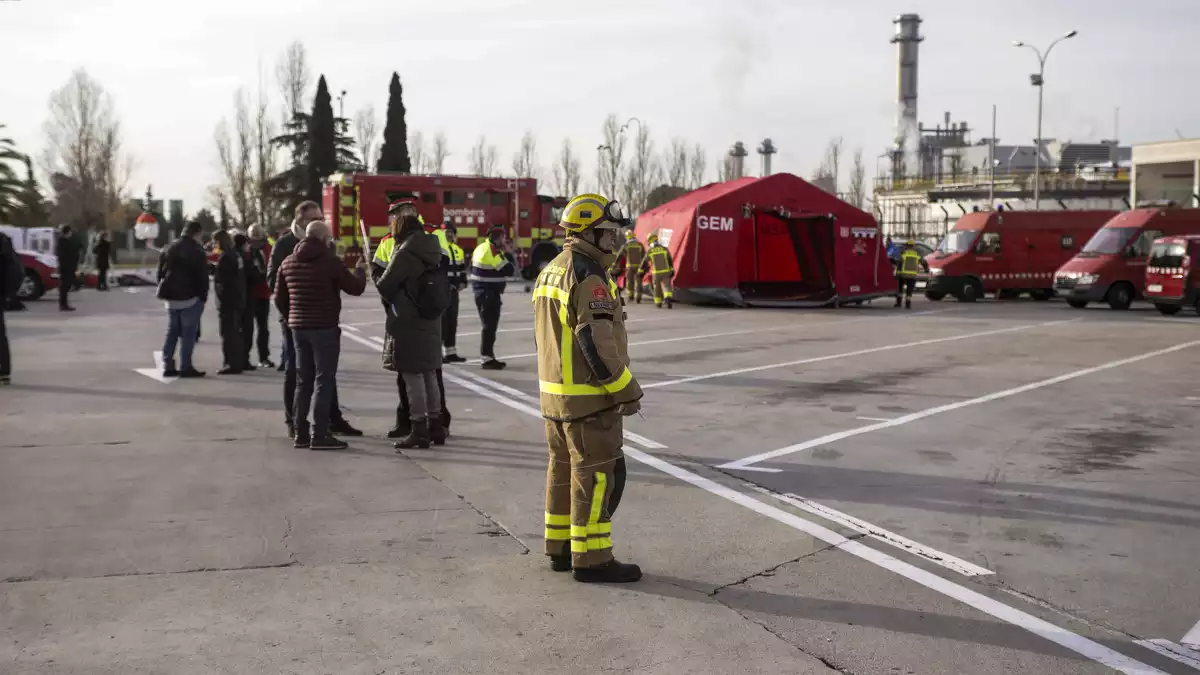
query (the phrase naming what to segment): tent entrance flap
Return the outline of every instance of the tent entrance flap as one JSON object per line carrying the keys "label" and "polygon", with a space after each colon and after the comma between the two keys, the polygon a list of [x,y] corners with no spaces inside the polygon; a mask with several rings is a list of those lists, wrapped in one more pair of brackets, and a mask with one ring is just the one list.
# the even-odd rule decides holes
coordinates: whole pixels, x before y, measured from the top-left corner
{"label": "tent entrance flap", "polygon": [[748,279],[744,277],[738,287],[747,302],[758,300],[809,302],[824,302],[834,298],[836,293],[833,275],[834,263],[834,219],[826,215],[787,217],[769,212],[753,213],[753,271]]}

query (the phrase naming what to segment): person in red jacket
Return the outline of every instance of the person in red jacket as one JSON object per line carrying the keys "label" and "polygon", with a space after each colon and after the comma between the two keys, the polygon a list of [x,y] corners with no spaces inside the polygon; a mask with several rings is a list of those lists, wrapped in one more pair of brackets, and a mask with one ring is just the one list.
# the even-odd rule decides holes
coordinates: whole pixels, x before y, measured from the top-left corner
{"label": "person in red jacket", "polygon": [[[271,252],[271,247],[264,228],[259,225],[253,225],[248,230],[250,246],[249,255],[250,266],[255,270],[253,287],[250,292],[245,321],[245,345],[247,352],[247,363],[251,362],[250,355],[252,346],[256,344],[258,353],[258,367],[263,368],[274,368],[275,364],[270,359],[269,315],[272,295],[267,276]],[[252,339],[257,325],[257,340]]]}
{"label": "person in red jacket", "polygon": [[[276,281],[275,304],[292,332],[298,378],[294,400],[295,448],[306,447],[313,450],[333,450],[346,448],[348,444],[330,435],[330,417],[340,350],[340,331],[341,292],[361,296],[366,287],[366,264],[360,258],[353,275],[333,252],[330,228],[325,222],[317,220],[307,225],[304,238],[281,266]],[[311,407],[313,414],[311,433],[308,419]]]}

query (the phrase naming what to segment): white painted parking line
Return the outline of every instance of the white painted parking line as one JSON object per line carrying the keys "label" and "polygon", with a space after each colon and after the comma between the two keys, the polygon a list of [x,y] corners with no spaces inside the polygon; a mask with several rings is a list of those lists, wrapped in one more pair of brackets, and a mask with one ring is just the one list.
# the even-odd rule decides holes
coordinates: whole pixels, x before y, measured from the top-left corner
{"label": "white painted parking line", "polygon": [[1135,643],[1194,669],[1200,670],[1200,652],[1167,640],[1157,639],[1135,641]]}
{"label": "white painted parking line", "polygon": [[823,356],[731,370],[645,384],[643,389],[664,387],[736,375],[821,362],[888,351],[912,348],[936,344],[1009,333],[1082,321],[1082,319],[1071,319],[1035,324],[1030,324],[1006,328],[896,344],[857,350]]}
{"label": "white painted parking line", "polygon": [[860,435],[898,426],[936,415],[1008,397],[1152,358],[1200,345],[1200,340],[1194,340],[1163,349],[1078,370],[1028,384],[995,392],[982,396],[932,408],[907,415],[888,421],[830,434],[808,441],[720,465],[721,469],[743,469],[748,466]]}
{"label": "white painted parking line", "polygon": [[909,552],[921,558],[962,575],[970,577],[995,574],[995,572],[911,540],[880,527],[795,494],[779,494],[758,486],[747,484],[749,488],[829,521],[837,523],[849,529],[865,534],[878,541]]}
{"label": "white painted parking line", "polygon": [[[1021,628],[1090,659],[1127,675],[1166,675],[1164,672],[1075,633],[898,559],[887,554],[845,537],[823,526],[766,503],[632,447],[627,447],[624,452],[627,457],[827,543],[842,551],[895,573],[920,585],[970,606],[995,618]],[[446,379],[510,408],[542,420],[540,410],[486,387],[481,381],[492,382],[480,376],[470,379],[444,373]]]}
{"label": "white painted parking line", "polygon": [[867,421],[883,422],[890,421],[895,418],[867,417],[869,416],[857,416],[856,419]]}

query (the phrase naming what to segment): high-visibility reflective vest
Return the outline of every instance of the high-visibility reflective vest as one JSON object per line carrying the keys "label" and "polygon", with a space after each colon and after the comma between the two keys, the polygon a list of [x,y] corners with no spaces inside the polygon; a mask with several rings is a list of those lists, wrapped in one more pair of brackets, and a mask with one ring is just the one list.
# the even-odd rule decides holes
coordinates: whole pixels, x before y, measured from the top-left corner
{"label": "high-visibility reflective vest", "polygon": [[507,278],[513,272],[513,265],[503,253],[497,250],[490,240],[484,240],[474,249],[468,278],[476,289],[494,289],[503,291]]}
{"label": "high-visibility reflective vest", "polygon": [[642,390],[629,369],[628,345],[619,290],[604,270],[612,258],[586,242],[572,237],[562,252],[539,273],[533,294],[541,411],[546,419],[565,421],[581,419],[642,398]]}
{"label": "high-visibility reflective vest", "polygon": [[897,272],[898,276],[918,276],[920,268],[921,258],[919,253],[912,249],[906,249],[901,255],[899,267]]}
{"label": "high-visibility reflective vest", "polygon": [[449,260],[448,280],[453,287],[465,286],[467,280],[467,273],[465,259],[465,254],[462,248],[453,242],[447,242],[449,252],[448,256]]}
{"label": "high-visibility reflective vest", "polygon": [[650,262],[651,271],[656,275],[669,274],[673,273],[673,263],[669,251],[666,247],[659,244],[656,244],[651,246],[648,252],[648,258]]}

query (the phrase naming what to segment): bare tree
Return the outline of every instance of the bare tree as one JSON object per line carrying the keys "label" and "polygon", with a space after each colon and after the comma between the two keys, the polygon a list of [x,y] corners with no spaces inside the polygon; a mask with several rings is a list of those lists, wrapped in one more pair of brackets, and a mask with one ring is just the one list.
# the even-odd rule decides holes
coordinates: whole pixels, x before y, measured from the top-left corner
{"label": "bare tree", "polygon": [[822,161],[814,176],[816,180],[822,183],[821,187],[833,194],[838,194],[838,188],[840,173],[840,161],[843,144],[842,137],[836,137],[829,142]]}
{"label": "bare tree", "polygon": [[486,136],[481,135],[470,151],[468,159],[470,174],[487,177],[495,176],[497,171],[498,157],[498,151],[495,145],[488,145]]}
{"label": "bare tree", "polygon": [[429,166],[432,174],[439,175],[444,174],[444,167],[446,159],[450,153],[447,140],[444,133],[440,131],[433,138],[430,155]]}
{"label": "bare tree", "polygon": [[665,172],[667,184],[674,186],[683,187],[687,185],[689,168],[688,148],[684,140],[679,138],[674,138],[668,148],[664,150],[661,165]]}
{"label": "bare tree", "polygon": [[701,187],[704,183],[707,166],[707,161],[706,152],[702,145],[696,144],[691,152],[689,166],[687,188],[694,189]]}
{"label": "bare tree", "polygon": [[47,140],[44,163],[48,172],[66,178],[59,183],[70,188],[69,200],[74,206],[69,213],[61,214],[82,230],[108,223],[119,212],[132,166],[123,150],[120,123],[116,116],[111,99],[101,85],[81,69],[74,72],[66,84],[51,95],[49,115],[43,126]]}
{"label": "bare tree", "polygon": [[422,132],[418,130],[409,135],[408,146],[412,173],[416,175],[421,175],[429,173],[429,166],[431,158],[427,150],[424,136]]}
{"label": "bare tree", "polygon": [[484,172],[482,175],[489,177],[493,177],[498,175],[498,148],[494,145],[489,145],[484,154]]}
{"label": "bare tree", "polygon": [[620,192],[620,198],[634,214],[644,211],[647,195],[662,179],[662,169],[654,150],[654,143],[651,137],[649,126],[640,123],[630,163],[624,175]]}
{"label": "bare tree", "polygon": [[354,120],[355,135],[359,154],[364,166],[375,166],[375,145],[377,137],[377,121],[373,104],[368,104],[356,112]]}
{"label": "bare tree", "polygon": [[561,150],[553,166],[554,188],[555,193],[560,196],[574,196],[578,194],[580,181],[580,159],[575,155],[570,138],[563,139]]}
{"label": "bare tree", "polygon": [[731,180],[735,178],[735,161],[732,156],[725,154],[720,157],[717,161],[717,178],[718,182],[723,182]]}
{"label": "bare tree", "polygon": [[278,213],[282,205],[271,185],[271,179],[278,171],[278,146],[271,141],[277,134],[277,128],[268,114],[269,100],[260,83],[255,113],[253,136],[254,168],[253,185],[257,211],[255,221],[260,224],[267,225],[274,214]]}
{"label": "bare tree", "polygon": [[618,184],[621,178],[625,147],[625,140],[621,132],[622,128],[615,114],[611,114],[606,117],[602,127],[603,142],[598,149],[597,177],[600,188],[610,198],[618,194]]}
{"label": "bare tree", "polygon": [[520,147],[513,157],[512,166],[515,176],[520,177],[537,178],[540,172],[535,138],[531,129],[527,130],[522,137]]}
{"label": "bare tree", "polygon": [[301,41],[297,40],[291,43],[280,57],[276,65],[276,78],[282,94],[288,119],[305,111],[308,87],[311,80],[311,73],[308,65],[306,49]]}
{"label": "bare tree", "polygon": [[215,195],[224,199],[233,206],[235,220],[243,226],[255,224],[257,215],[257,204],[254,167],[252,157],[256,140],[246,103],[245,91],[239,88],[234,97],[234,119],[232,133],[228,120],[224,119],[218,124],[214,134],[222,183],[216,187]]}
{"label": "bare tree", "polygon": [[852,166],[850,171],[847,201],[856,207],[861,209],[865,207],[866,203],[866,179],[862,148],[855,149],[852,161]]}

